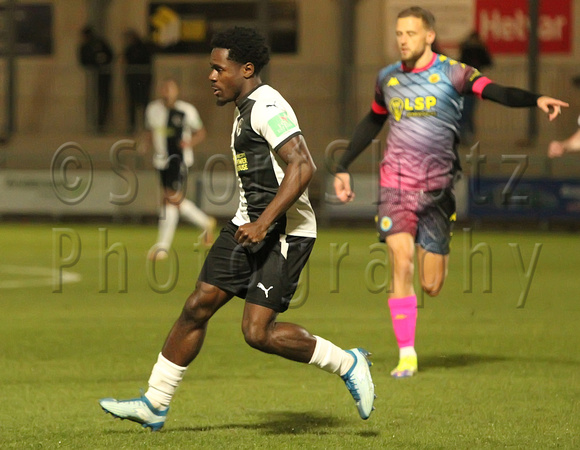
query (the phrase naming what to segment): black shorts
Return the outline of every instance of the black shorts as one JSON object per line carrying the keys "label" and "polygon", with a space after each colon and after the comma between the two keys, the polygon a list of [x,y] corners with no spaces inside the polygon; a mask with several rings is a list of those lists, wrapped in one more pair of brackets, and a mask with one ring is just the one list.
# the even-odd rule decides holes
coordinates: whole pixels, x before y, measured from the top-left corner
{"label": "black shorts", "polygon": [[282,312],[286,311],[297,288],[300,274],[307,262],[314,245],[315,239],[305,237],[281,235],[275,232],[269,233],[258,251],[252,251],[238,243],[234,237],[238,227],[230,221],[221,231],[219,236],[208,253],[199,276],[199,281],[207,283],[219,288],[226,292],[244,299],[248,302],[269,308],[277,312]]}
{"label": "black shorts", "polygon": [[377,224],[380,240],[384,242],[387,236],[402,232],[408,232],[415,238],[415,242],[429,252],[444,255],[449,254],[449,247],[456,215],[455,197],[451,188],[435,191],[406,191],[393,188],[381,187],[381,193],[378,211]]}
{"label": "black shorts", "polygon": [[188,171],[186,165],[184,164],[180,155],[172,155],[169,159],[167,168],[159,171],[162,186],[167,189],[177,192],[184,192],[186,189],[187,177]]}

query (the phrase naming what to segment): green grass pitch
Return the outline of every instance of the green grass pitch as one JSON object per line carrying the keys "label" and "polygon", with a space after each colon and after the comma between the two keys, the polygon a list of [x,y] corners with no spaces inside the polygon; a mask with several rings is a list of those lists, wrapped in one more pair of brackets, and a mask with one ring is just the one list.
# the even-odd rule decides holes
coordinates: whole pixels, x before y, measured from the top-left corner
{"label": "green grass pitch", "polygon": [[[579,293],[580,241],[575,234],[541,233],[495,233],[473,230],[470,246],[466,230],[455,231],[447,284],[438,298],[424,298],[419,314],[416,343],[420,373],[412,379],[394,380],[388,376],[398,357],[386,302],[384,253],[369,246],[376,243],[375,233],[369,228],[322,230],[309,264],[308,278],[301,287],[302,300],[280,318],[298,323],[344,348],[363,346],[374,354],[372,371],[377,391],[376,410],[368,421],[360,421],[354,403],[340,379],[314,368],[256,352],[245,344],[241,331],[242,300],[234,299],[211,320],[204,348],[189,369],[175,398],[164,430],[154,434],[130,422],[115,420],[101,410],[96,400],[102,397],[131,398],[145,388],[151,369],[167,333],[196,280],[202,254],[193,247],[198,231],[181,225],[174,244],[179,258],[179,271],[171,273],[167,265],[159,264],[153,278],[145,265],[147,251],[158,233],[154,226],[104,225],[4,224],[0,226],[0,324],[0,379],[1,383],[0,448],[328,448],[528,448],[580,448],[580,310]],[[63,284],[61,293],[54,293],[52,266],[76,250],[79,254],[77,263],[64,269],[76,282]],[[107,288],[100,270],[106,248],[127,255],[127,272],[119,274],[119,256],[108,256]],[[466,255],[477,248],[489,257],[490,274],[481,254],[473,256],[470,270]],[[54,239],[66,231],[70,238]]]}

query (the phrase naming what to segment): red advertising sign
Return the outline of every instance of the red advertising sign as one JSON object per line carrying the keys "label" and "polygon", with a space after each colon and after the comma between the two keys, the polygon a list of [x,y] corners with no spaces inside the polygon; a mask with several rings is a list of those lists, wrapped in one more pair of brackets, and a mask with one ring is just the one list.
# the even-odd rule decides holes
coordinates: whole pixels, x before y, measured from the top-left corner
{"label": "red advertising sign", "polygon": [[[529,31],[529,0],[476,0],[476,28],[492,54],[508,53],[513,54],[522,54],[527,52]],[[541,53],[569,53],[571,49],[573,22],[571,0],[545,0],[540,2],[540,10],[538,28],[538,33]]]}

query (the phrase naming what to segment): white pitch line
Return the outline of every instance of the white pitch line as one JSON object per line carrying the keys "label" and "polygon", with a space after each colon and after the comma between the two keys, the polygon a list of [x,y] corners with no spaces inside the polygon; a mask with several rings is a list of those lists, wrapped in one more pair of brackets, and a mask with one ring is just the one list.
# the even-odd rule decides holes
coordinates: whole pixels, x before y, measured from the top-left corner
{"label": "white pitch line", "polygon": [[[32,287],[51,286],[55,276],[58,276],[58,271],[50,268],[28,266],[6,265],[0,265],[0,275],[15,275],[19,278],[0,280],[0,289],[14,289]],[[63,284],[76,283],[81,282],[82,276],[78,273],[63,270],[61,275]]]}

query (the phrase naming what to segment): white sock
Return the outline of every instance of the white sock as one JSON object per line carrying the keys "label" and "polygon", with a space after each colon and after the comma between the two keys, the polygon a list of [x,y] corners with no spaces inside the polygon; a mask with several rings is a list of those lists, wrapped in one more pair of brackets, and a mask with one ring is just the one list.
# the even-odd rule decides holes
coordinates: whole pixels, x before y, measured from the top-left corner
{"label": "white sock", "polygon": [[210,227],[211,223],[210,217],[206,214],[191,201],[187,199],[183,199],[183,200],[179,206],[181,216],[190,222],[205,230]]}
{"label": "white sock", "polygon": [[331,342],[318,336],[314,336],[316,340],[316,346],[310,362],[308,362],[328,372],[337,374],[341,376],[345,375],[351,367],[354,362],[354,357]]}
{"label": "white sock", "polygon": [[154,366],[148,383],[149,387],[145,395],[154,407],[164,409],[168,407],[173,396],[184,375],[187,368],[179,366],[166,359],[160,352],[157,362]]}
{"label": "white sock", "polygon": [[175,205],[168,202],[164,206],[164,217],[160,215],[159,222],[159,228],[157,246],[168,251],[170,250],[179,219],[179,208]]}
{"label": "white sock", "polygon": [[399,349],[400,353],[400,359],[409,356],[417,356],[416,352],[413,346],[406,346],[408,347],[403,347]]}

